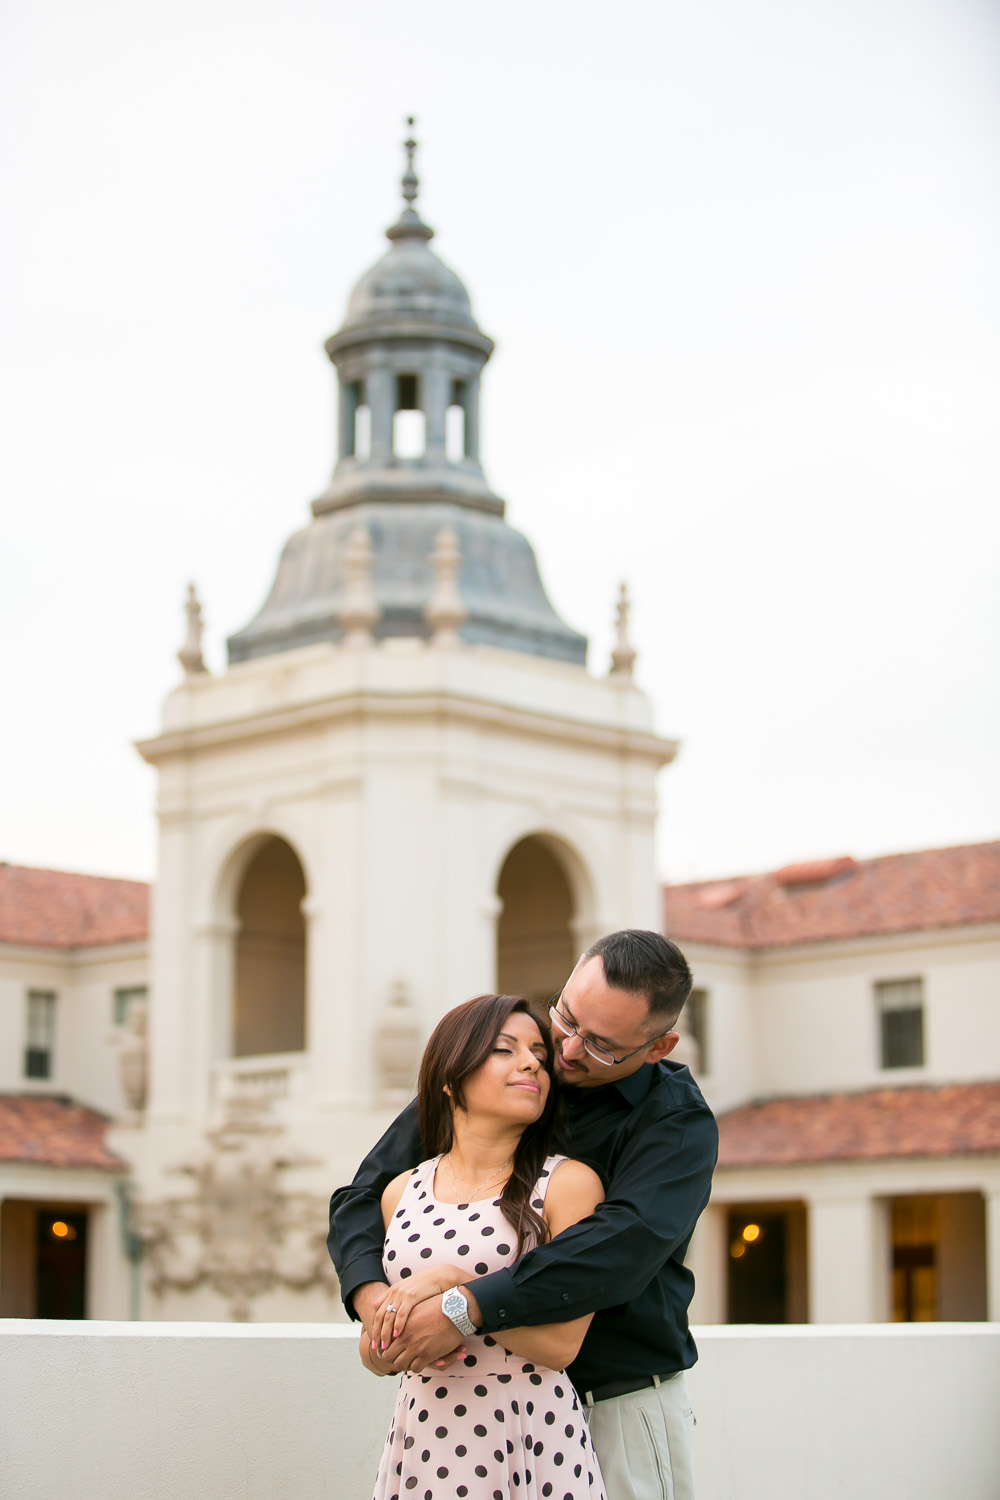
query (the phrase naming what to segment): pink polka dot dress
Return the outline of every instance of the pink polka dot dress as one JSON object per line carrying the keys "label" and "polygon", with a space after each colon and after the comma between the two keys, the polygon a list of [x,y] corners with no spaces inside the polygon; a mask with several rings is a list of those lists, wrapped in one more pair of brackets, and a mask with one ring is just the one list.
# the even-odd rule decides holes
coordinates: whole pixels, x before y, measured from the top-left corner
{"label": "pink polka dot dress", "polygon": [[[444,1371],[402,1376],[393,1418],[378,1474],[373,1500],[546,1500],[607,1500],[601,1475],[577,1393],[566,1375],[508,1353],[489,1335],[466,1338],[468,1357]],[[433,1194],[438,1158],[418,1166],[407,1184],[386,1234],[383,1265],[391,1284],[435,1264],[468,1265],[470,1281],[516,1262],[516,1234],[495,1200],[458,1205],[439,1202]],[[542,1208],[551,1172],[564,1157],[549,1157],[534,1191],[533,1206]]]}

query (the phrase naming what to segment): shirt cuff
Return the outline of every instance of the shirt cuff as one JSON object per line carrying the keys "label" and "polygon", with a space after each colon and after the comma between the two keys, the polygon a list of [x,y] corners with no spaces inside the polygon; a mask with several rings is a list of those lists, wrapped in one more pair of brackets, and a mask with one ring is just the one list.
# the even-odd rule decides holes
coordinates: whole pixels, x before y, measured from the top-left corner
{"label": "shirt cuff", "polygon": [[353,1292],[362,1285],[371,1282],[387,1283],[381,1256],[373,1255],[358,1259],[345,1268],[340,1278],[340,1292],[345,1309],[353,1320],[360,1321],[353,1305]]}
{"label": "shirt cuff", "polygon": [[476,1298],[482,1320],[481,1333],[493,1333],[519,1324],[517,1313],[518,1294],[509,1270],[501,1270],[485,1277],[468,1283]]}

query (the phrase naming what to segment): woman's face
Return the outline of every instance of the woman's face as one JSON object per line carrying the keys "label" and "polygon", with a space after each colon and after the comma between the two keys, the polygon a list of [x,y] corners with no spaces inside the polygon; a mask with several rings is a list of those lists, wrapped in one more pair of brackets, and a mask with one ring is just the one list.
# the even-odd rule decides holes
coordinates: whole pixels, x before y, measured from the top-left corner
{"label": "woman's face", "polygon": [[545,1064],[546,1048],[537,1022],[525,1012],[514,1012],[506,1020],[488,1058],[463,1081],[464,1111],[468,1116],[486,1116],[526,1128],[541,1116],[545,1108],[551,1084]]}

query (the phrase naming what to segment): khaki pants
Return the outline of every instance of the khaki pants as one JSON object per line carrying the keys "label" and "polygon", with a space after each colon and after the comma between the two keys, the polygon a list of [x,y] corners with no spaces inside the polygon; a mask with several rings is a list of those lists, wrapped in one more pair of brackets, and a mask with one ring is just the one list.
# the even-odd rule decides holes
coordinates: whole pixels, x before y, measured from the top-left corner
{"label": "khaki pants", "polygon": [[692,1436],[694,1420],[683,1372],[663,1381],[658,1386],[595,1403],[586,1409],[609,1500],[693,1500]]}

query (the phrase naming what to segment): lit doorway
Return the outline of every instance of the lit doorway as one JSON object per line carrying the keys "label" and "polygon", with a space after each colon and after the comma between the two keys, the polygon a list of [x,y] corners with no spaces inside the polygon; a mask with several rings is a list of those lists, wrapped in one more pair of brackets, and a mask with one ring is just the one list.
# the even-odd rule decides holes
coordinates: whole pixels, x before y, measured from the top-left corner
{"label": "lit doorway", "polygon": [[78,1205],[50,1205],[21,1200],[5,1200],[0,1208],[0,1316],[55,1319],[82,1319],[87,1317],[87,1269],[88,1213]]}
{"label": "lit doorway", "polygon": [[903,1196],[890,1201],[891,1246],[891,1318],[895,1322],[982,1321],[987,1317],[985,1201],[981,1192]]}
{"label": "lit doorway", "polygon": [[770,1324],[803,1323],[808,1321],[806,1235],[806,1213],[804,1203],[797,1202],[788,1204],[752,1204],[731,1208],[728,1213],[727,1263],[728,1267],[728,1322],[736,1324]]}

